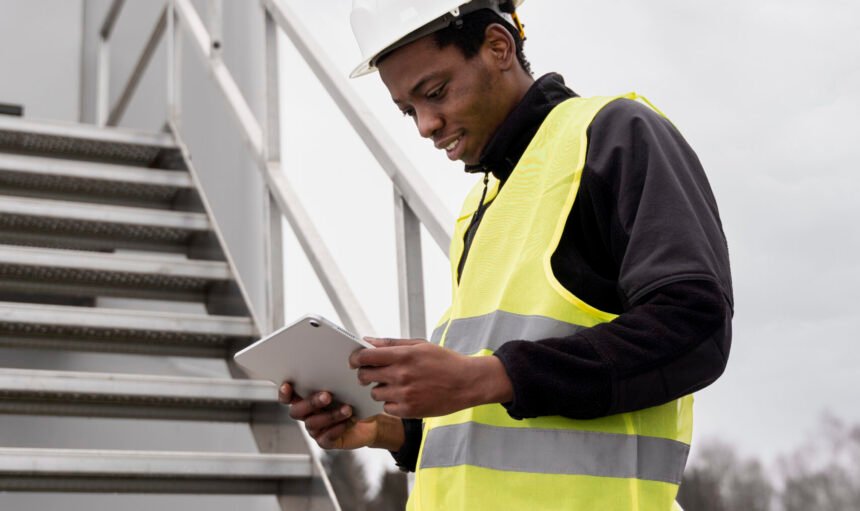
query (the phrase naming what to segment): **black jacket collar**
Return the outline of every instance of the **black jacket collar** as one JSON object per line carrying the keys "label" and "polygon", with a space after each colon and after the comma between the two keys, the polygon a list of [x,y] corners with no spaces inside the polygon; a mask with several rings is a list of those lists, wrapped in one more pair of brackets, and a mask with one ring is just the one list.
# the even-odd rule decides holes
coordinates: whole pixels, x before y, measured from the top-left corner
{"label": "black jacket collar", "polygon": [[502,123],[483,151],[479,165],[466,165],[465,172],[492,172],[496,178],[503,182],[508,178],[542,123],[551,110],[560,103],[577,95],[565,85],[561,74],[551,73],[540,77],[530,88],[521,101],[511,112]]}

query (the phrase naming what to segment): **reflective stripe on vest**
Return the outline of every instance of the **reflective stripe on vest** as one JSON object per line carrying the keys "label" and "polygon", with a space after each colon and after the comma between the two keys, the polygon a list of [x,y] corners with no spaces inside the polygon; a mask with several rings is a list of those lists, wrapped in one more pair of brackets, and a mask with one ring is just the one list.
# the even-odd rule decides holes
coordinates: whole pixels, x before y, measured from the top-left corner
{"label": "reflective stripe on vest", "polygon": [[[555,416],[515,420],[498,404],[477,406],[444,417],[426,418],[415,483],[407,508],[413,511],[526,509],[533,510],[669,511],[674,508],[674,500],[685,465],[692,433],[692,396],[649,409],[590,420],[576,420]],[[492,201],[475,235],[458,283],[454,278],[463,250],[463,237],[481,196],[482,182],[467,197],[455,227],[450,253],[453,293],[451,306],[430,337],[433,342],[468,356],[487,356],[512,339],[525,341],[568,336],[616,317],[587,304],[564,288],[552,273],[551,262],[576,196],[585,159],[588,127],[599,111],[615,98],[575,98],[558,105],[545,120],[502,189],[494,178],[484,202]]]}
{"label": "reflective stripe on vest", "polygon": [[[445,347],[463,354],[472,355],[484,349],[495,351],[503,344],[511,340],[534,340],[573,335],[584,327],[542,316],[524,316],[503,311],[496,311],[483,316],[452,320],[445,337]],[[436,329],[430,340],[438,345],[446,328],[441,327]]]}
{"label": "reflective stripe on vest", "polygon": [[[689,449],[687,444],[667,439],[643,436],[560,429],[502,428],[470,422],[434,428],[428,433],[422,458],[420,462],[422,469],[457,466],[465,464],[506,471],[631,478],[680,484]],[[500,445],[506,446],[504,450],[496,449]]]}

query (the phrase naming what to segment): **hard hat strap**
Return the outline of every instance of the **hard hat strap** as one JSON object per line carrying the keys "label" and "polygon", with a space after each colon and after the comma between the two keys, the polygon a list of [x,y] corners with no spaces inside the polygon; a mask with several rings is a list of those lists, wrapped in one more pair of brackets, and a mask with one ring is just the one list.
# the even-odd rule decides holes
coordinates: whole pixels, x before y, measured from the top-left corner
{"label": "hard hat strap", "polygon": [[524,25],[521,22],[518,14],[514,11],[510,15],[514,23],[515,28],[518,30],[521,40],[525,41],[526,37],[524,29]]}

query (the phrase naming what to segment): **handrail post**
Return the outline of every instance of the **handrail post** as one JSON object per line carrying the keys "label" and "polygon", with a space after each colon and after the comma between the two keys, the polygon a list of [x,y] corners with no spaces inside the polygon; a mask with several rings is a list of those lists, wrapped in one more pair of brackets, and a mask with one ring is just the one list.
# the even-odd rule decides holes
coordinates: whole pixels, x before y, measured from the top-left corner
{"label": "handrail post", "polygon": [[100,36],[98,42],[97,71],[96,94],[96,106],[95,121],[98,126],[105,126],[108,117],[109,87],[109,71],[110,57],[109,42],[104,38]]}
{"label": "handrail post", "polygon": [[[267,321],[271,332],[285,324],[284,260],[282,223],[282,213],[264,180],[264,218],[268,225],[265,233],[266,245],[265,250],[267,270]],[[278,28],[270,13],[263,8],[265,20],[265,63],[266,75],[265,86],[266,90],[265,111],[265,145],[266,159],[269,166],[281,172],[280,124]]]}
{"label": "handrail post", "polygon": [[422,255],[421,245],[420,221],[403,196],[394,187],[394,200],[399,300],[401,335],[407,338],[426,338],[427,333],[426,327]]}
{"label": "handrail post", "polygon": [[221,58],[223,35],[223,0],[208,0],[206,11],[207,30],[211,39],[211,49],[210,58]]}
{"label": "handrail post", "polygon": [[114,0],[108,9],[99,32],[97,48],[96,106],[95,119],[97,125],[104,126],[107,122],[109,111],[110,44],[109,43],[112,32],[117,19],[124,5],[125,0]]}
{"label": "handrail post", "polygon": [[182,51],[181,44],[181,36],[179,22],[174,0],[170,0],[168,7],[167,18],[167,88],[168,120],[176,126],[180,126],[181,108],[181,77],[182,73],[181,58]]}

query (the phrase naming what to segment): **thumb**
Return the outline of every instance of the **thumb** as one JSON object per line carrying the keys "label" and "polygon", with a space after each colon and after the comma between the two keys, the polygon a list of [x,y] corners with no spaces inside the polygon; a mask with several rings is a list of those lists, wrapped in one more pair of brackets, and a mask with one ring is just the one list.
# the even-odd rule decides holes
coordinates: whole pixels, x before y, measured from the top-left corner
{"label": "thumb", "polygon": [[369,343],[378,348],[384,347],[407,346],[426,343],[428,341],[421,339],[404,339],[384,338],[364,337],[364,340]]}

